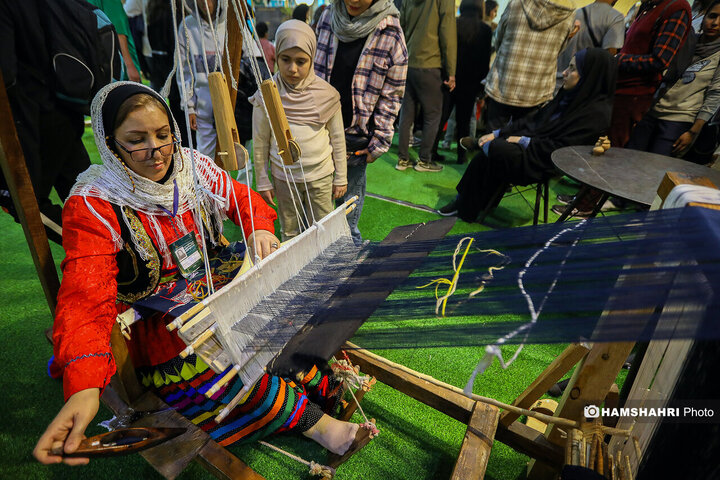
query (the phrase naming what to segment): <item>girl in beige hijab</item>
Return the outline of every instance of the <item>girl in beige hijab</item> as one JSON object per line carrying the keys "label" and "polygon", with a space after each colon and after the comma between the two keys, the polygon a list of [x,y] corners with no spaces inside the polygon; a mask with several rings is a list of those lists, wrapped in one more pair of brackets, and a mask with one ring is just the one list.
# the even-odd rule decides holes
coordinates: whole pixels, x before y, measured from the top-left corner
{"label": "girl in beige hijab", "polygon": [[[293,137],[299,145],[302,153],[299,161],[290,166],[284,166],[258,91],[251,99],[253,106],[253,145],[257,179],[257,190],[269,204],[277,206],[284,241],[297,235],[310,224],[331,212],[333,208],[333,199],[342,197],[347,189],[345,140],[339,93],[328,83],[315,75],[313,65],[316,48],[316,36],[306,23],[295,20],[289,20],[280,25],[276,33],[276,56],[279,70],[274,77]],[[272,173],[272,181],[268,174],[268,162]]]}

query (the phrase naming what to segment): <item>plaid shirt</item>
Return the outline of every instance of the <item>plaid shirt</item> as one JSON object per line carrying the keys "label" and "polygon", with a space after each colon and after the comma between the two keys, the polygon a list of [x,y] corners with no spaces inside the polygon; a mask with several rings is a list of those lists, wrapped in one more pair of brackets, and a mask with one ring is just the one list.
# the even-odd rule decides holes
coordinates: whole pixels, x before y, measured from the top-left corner
{"label": "plaid shirt", "polygon": [[624,53],[617,54],[619,71],[626,73],[645,73],[660,72],[667,68],[681,46],[690,22],[690,18],[684,10],[678,10],[667,19],[661,26],[653,46],[652,53],[644,55],[636,55]]}
{"label": "plaid shirt", "polygon": [[[407,72],[408,56],[405,40],[397,16],[387,16],[378,25],[366,43],[357,65],[352,82],[353,119],[351,125],[344,129],[347,133],[371,136],[368,148],[371,155],[376,159],[390,148],[394,130],[393,126],[399,110],[404,93]],[[322,15],[316,27],[317,41],[317,51],[314,64],[316,74],[326,81],[330,80],[338,41],[331,29],[331,6]],[[373,132],[369,131],[371,116],[374,127]]]}
{"label": "plaid shirt", "polygon": [[519,107],[533,107],[544,103],[552,99],[555,86],[558,55],[565,45],[574,23],[574,8],[557,6],[552,13],[557,16],[567,13],[567,17],[545,29],[534,29],[530,26],[521,0],[511,0],[503,13],[496,31],[496,45],[497,53],[487,77],[485,91],[488,96],[499,103]]}

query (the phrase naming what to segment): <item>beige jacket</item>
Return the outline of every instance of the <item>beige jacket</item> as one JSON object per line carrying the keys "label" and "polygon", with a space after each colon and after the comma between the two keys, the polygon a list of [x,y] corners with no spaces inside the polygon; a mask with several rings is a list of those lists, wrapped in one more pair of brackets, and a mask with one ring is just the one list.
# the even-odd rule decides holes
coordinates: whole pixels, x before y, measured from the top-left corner
{"label": "beige jacket", "polygon": [[269,177],[268,162],[271,166],[272,176],[286,182],[286,175],[295,182],[309,182],[323,178],[334,173],[333,185],[340,186],[347,185],[347,167],[345,137],[341,110],[339,109],[326,125],[318,127],[289,123],[290,129],[301,150],[300,162],[289,166],[284,166],[278,151],[277,143],[272,133],[271,127],[263,108],[255,106],[253,110],[252,128],[253,134],[253,157],[255,165],[257,191],[266,191],[272,189],[273,185]]}
{"label": "beige jacket", "polygon": [[690,78],[694,75],[693,80],[685,84],[682,77],[667,91],[654,107],[654,116],[664,120],[686,122],[693,122],[697,119],[708,121],[720,106],[720,51],[691,65],[686,70],[684,77]]}

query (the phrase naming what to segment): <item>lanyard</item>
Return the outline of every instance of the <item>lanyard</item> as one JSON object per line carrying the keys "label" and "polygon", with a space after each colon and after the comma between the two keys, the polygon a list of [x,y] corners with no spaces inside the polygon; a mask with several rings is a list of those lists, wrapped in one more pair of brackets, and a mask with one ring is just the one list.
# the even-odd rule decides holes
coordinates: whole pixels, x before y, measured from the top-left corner
{"label": "lanyard", "polygon": [[157,204],[158,207],[169,216],[171,217],[171,225],[176,234],[176,238],[180,236],[175,224],[175,218],[177,214],[179,205],[179,193],[177,183],[175,179],[173,182],[174,186],[173,197],[173,209],[172,213],[161,205]]}

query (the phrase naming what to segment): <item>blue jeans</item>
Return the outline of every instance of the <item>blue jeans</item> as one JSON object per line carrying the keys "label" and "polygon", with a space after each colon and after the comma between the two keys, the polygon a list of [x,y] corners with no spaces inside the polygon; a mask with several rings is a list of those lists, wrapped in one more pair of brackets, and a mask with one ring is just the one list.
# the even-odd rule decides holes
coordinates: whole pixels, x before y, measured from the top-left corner
{"label": "blue jeans", "polygon": [[637,123],[633,129],[628,142],[625,146],[625,148],[650,152],[667,156],[672,156],[673,144],[677,139],[693,125],[693,122],[686,122],[663,120],[657,118],[651,115],[645,115],[641,121]]}
{"label": "blue jeans", "polygon": [[336,200],[336,207],[340,205],[354,196],[357,195],[356,207],[347,217],[348,222],[353,240],[356,246],[360,246],[362,242],[362,238],[358,226],[359,220],[363,207],[366,190],[366,172],[367,164],[363,164],[352,167],[348,167],[347,172],[348,184],[347,191],[343,198]]}

